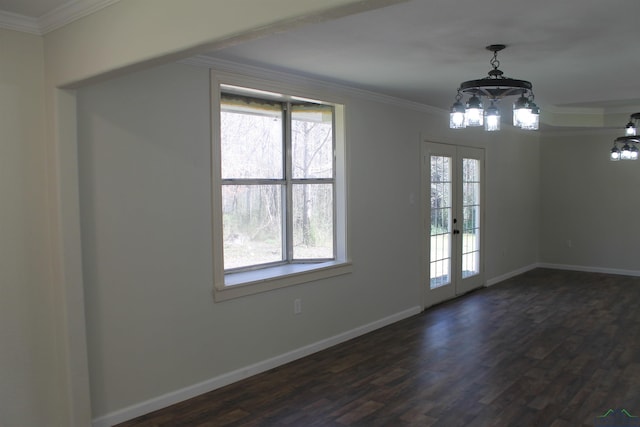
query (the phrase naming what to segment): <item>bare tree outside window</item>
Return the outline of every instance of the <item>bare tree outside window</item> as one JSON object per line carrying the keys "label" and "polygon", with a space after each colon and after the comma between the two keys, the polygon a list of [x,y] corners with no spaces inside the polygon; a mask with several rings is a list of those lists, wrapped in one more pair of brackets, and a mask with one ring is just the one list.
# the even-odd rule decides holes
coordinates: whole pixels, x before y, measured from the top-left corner
{"label": "bare tree outside window", "polygon": [[292,138],[292,175],[295,182],[293,189],[293,243],[294,259],[332,258],[333,253],[333,110],[328,106],[313,104],[293,104],[291,110],[292,122],[291,126]]}

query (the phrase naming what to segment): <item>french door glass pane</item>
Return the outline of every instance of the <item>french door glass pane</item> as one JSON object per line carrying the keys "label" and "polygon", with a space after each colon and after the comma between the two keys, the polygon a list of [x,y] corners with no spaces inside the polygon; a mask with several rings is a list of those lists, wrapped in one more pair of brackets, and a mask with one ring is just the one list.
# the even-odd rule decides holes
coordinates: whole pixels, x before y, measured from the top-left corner
{"label": "french door glass pane", "polygon": [[476,159],[463,159],[463,214],[462,237],[462,278],[473,276],[480,273],[480,165],[480,161]]}
{"label": "french door glass pane", "polygon": [[451,283],[451,230],[452,206],[451,189],[452,185],[451,176],[451,158],[444,156],[431,156],[431,198],[430,202],[431,208],[430,247],[430,288],[432,289]]}
{"label": "french door glass pane", "polygon": [[222,185],[222,191],[224,258],[224,270],[280,261],[284,260],[282,236],[282,185]]}
{"label": "french door glass pane", "polygon": [[293,259],[332,259],[334,255],[333,212],[333,184],[293,184]]}

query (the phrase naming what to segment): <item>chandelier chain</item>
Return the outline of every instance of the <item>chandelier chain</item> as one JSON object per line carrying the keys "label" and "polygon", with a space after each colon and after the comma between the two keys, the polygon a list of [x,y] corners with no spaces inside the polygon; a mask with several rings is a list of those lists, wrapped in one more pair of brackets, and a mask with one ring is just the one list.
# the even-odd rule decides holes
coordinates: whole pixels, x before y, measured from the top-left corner
{"label": "chandelier chain", "polygon": [[490,60],[490,64],[491,64],[494,70],[498,70],[499,66],[500,66],[500,62],[497,58],[497,51],[494,51],[492,59]]}

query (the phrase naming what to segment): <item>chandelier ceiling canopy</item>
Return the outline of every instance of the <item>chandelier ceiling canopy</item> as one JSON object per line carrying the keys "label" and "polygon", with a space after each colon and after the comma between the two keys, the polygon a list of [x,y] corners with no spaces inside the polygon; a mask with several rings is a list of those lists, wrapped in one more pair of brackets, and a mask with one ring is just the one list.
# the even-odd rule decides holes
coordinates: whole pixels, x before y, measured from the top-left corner
{"label": "chandelier ceiling canopy", "polygon": [[[513,125],[523,129],[536,131],[539,127],[539,119],[540,109],[534,102],[533,85],[528,81],[505,77],[503,71],[499,69],[500,63],[497,58],[498,52],[505,49],[506,45],[500,44],[495,44],[485,47],[494,54],[490,62],[492,68],[484,78],[462,82],[459,86],[455,100],[450,112],[450,129],[459,129],[469,127],[484,126],[485,130],[490,131],[500,130],[500,111],[497,104],[504,98],[510,96],[519,96],[513,104]],[[485,109],[481,98],[485,98],[490,103]],[[462,99],[464,95],[469,95],[467,102],[463,104]]]}

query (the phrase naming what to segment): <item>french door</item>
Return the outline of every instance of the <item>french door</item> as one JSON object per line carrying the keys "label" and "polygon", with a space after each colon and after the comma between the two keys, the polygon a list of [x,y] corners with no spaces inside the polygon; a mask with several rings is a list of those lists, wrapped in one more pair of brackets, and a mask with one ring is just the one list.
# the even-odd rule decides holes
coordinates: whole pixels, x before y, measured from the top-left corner
{"label": "french door", "polygon": [[423,306],[427,307],[465,293],[484,284],[483,252],[484,154],[483,149],[442,144],[423,142],[422,147],[423,229],[423,280],[425,290]]}

